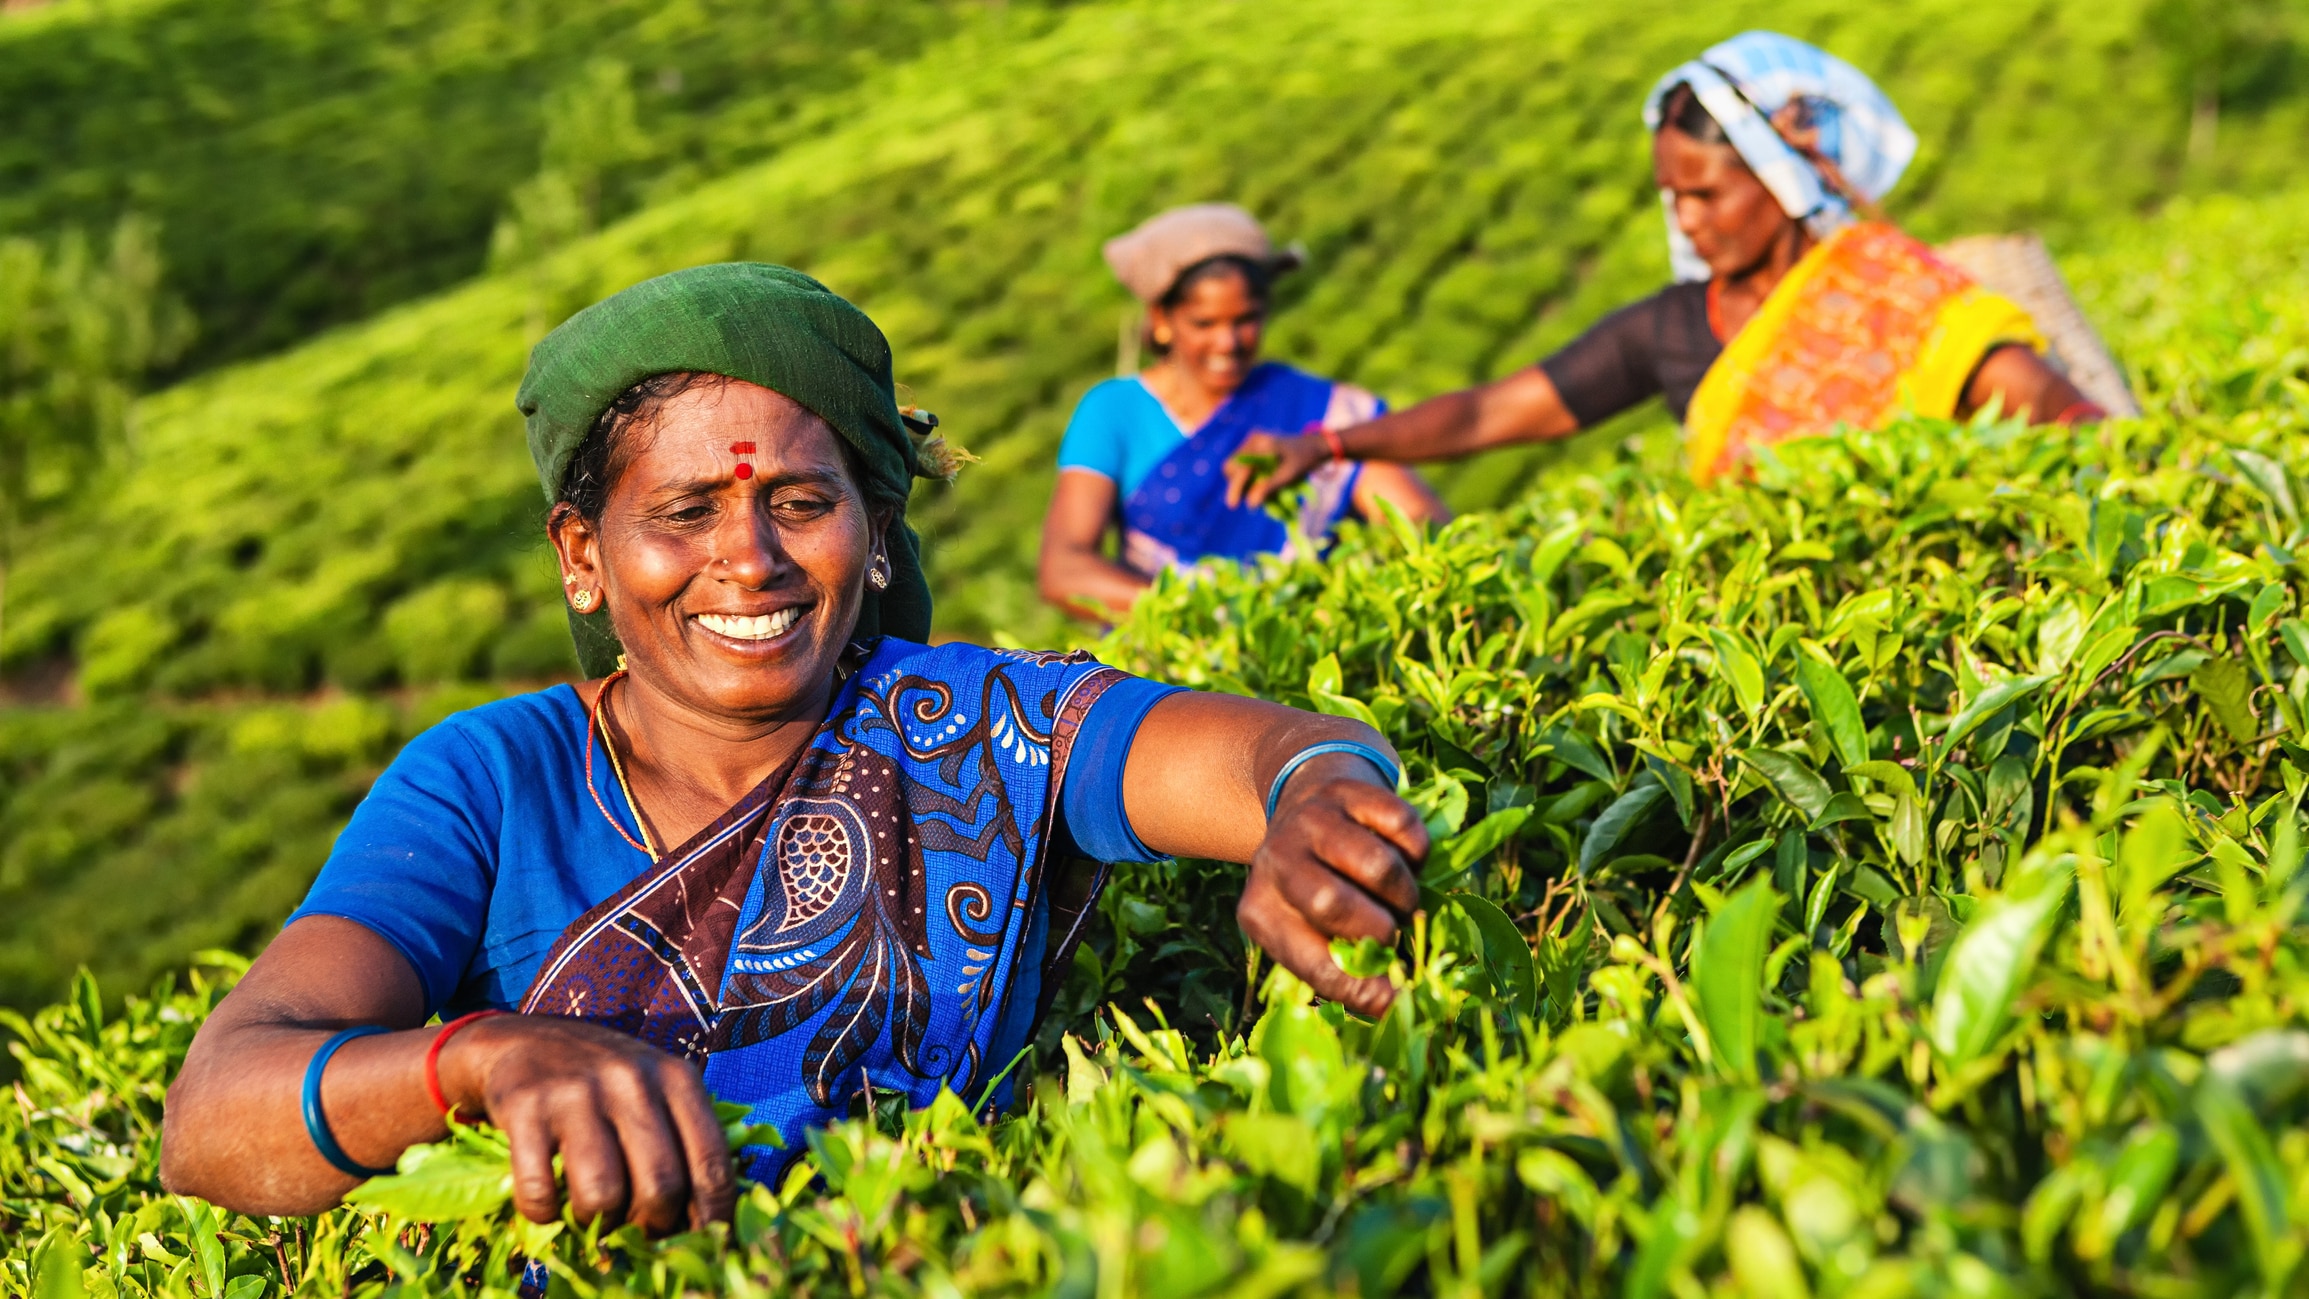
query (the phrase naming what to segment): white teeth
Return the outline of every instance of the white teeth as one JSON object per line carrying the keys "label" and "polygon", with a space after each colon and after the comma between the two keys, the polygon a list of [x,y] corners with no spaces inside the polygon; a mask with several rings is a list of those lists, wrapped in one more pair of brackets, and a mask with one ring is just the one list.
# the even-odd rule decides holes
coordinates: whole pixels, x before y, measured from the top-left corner
{"label": "white teeth", "polygon": [[708,629],[732,638],[744,640],[766,640],[781,635],[798,621],[802,611],[798,608],[786,608],[767,615],[744,617],[713,614],[698,614],[695,619]]}

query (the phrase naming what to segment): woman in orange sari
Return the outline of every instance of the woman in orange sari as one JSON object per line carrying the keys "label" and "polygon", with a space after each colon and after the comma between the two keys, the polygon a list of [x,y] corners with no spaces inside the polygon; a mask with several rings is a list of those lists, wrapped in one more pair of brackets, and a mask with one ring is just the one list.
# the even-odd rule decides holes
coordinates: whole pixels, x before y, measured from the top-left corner
{"label": "woman in orange sari", "polygon": [[2041,357],[2046,342],[2024,310],[1980,286],[1872,212],[1915,153],[1916,138],[1868,77],[1813,46],[1775,33],[1751,32],[1720,44],[1662,78],[1645,107],[1677,283],[1614,313],[1545,361],[1493,382],[1445,394],[1342,433],[1336,440],[1268,435],[1245,442],[1244,454],[1273,456],[1276,470],[1261,476],[1239,461],[1228,467],[1233,495],[1255,504],[1335,456],[1388,462],[1451,458],[1514,443],[1561,438],[1658,395],[1685,425],[1690,472],[1702,484],[1742,468],[1762,446],[1847,425],[1872,428],[1903,412],[1960,419],[1993,404],[2037,422],[2078,422],[2105,414]]}

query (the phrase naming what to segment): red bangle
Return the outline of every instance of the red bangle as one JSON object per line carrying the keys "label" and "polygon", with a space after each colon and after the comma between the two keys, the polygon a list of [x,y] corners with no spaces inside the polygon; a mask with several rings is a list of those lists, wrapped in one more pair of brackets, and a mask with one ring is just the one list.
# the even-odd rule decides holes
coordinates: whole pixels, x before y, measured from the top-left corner
{"label": "red bangle", "polygon": [[1303,431],[1318,433],[1325,442],[1334,461],[1345,460],[1347,456],[1341,437],[1337,432],[1321,422],[1310,422]]}
{"label": "red bangle", "polygon": [[485,1009],[468,1013],[446,1023],[436,1033],[425,1055],[422,1070],[423,1083],[429,1098],[443,1116],[448,1118],[453,1108],[443,1093],[438,1074],[438,1059],[443,1048],[451,1036],[461,1029],[479,1020],[510,1013],[502,1010]]}
{"label": "red bangle", "polygon": [[2065,425],[2072,425],[2084,422],[2108,419],[2107,410],[2087,397],[2072,403],[2055,416],[2053,422]]}

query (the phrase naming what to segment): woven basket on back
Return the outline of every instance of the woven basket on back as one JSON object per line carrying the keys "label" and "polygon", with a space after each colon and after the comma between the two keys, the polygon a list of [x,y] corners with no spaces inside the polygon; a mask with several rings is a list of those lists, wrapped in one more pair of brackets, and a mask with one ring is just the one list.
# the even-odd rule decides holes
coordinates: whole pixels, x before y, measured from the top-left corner
{"label": "woven basket on back", "polygon": [[1963,237],[1934,250],[1988,289],[2011,299],[2030,313],[2051,344],[2050,362],[2088,397],[2116,417],[2137,417],[2142,411],[2116,361],[2072,297],[2065,282],[2041,238],[2033,233]]}

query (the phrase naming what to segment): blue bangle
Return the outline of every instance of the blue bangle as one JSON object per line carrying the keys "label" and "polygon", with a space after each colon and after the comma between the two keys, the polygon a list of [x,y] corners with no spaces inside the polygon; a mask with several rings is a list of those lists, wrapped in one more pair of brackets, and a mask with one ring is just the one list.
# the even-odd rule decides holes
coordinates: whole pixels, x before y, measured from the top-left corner
{"label": "blue bangle", "polygon": [[1364,758],[1386,776],[1389,787],[1393,788],[1400,780],[1400,770],[1391,759],[1374,747],[1357,741],[1329,741],[1311,745],[1301,750],[1286,762],[1272,783],[1266,802],[1266,817],[1271,822],[1286,784],[1301,766],[1316,757],[1336,753],[1344,753]]}
{"label": "blue bangle", "polygon": [[302,1113],[309,1137],[320,1154],[335,1168],[351,1176],[364,1179],[392,1174],[397,1169],[366,1167],[352,1160],[338,1144],[326,1119],[321,1100],[321,1081],[328,1061],[341,1046],[354,1039],[393,1031],[381,1025],[348,1027],[329,1038],[312,1057],[305,1074],[302,1089]]}

